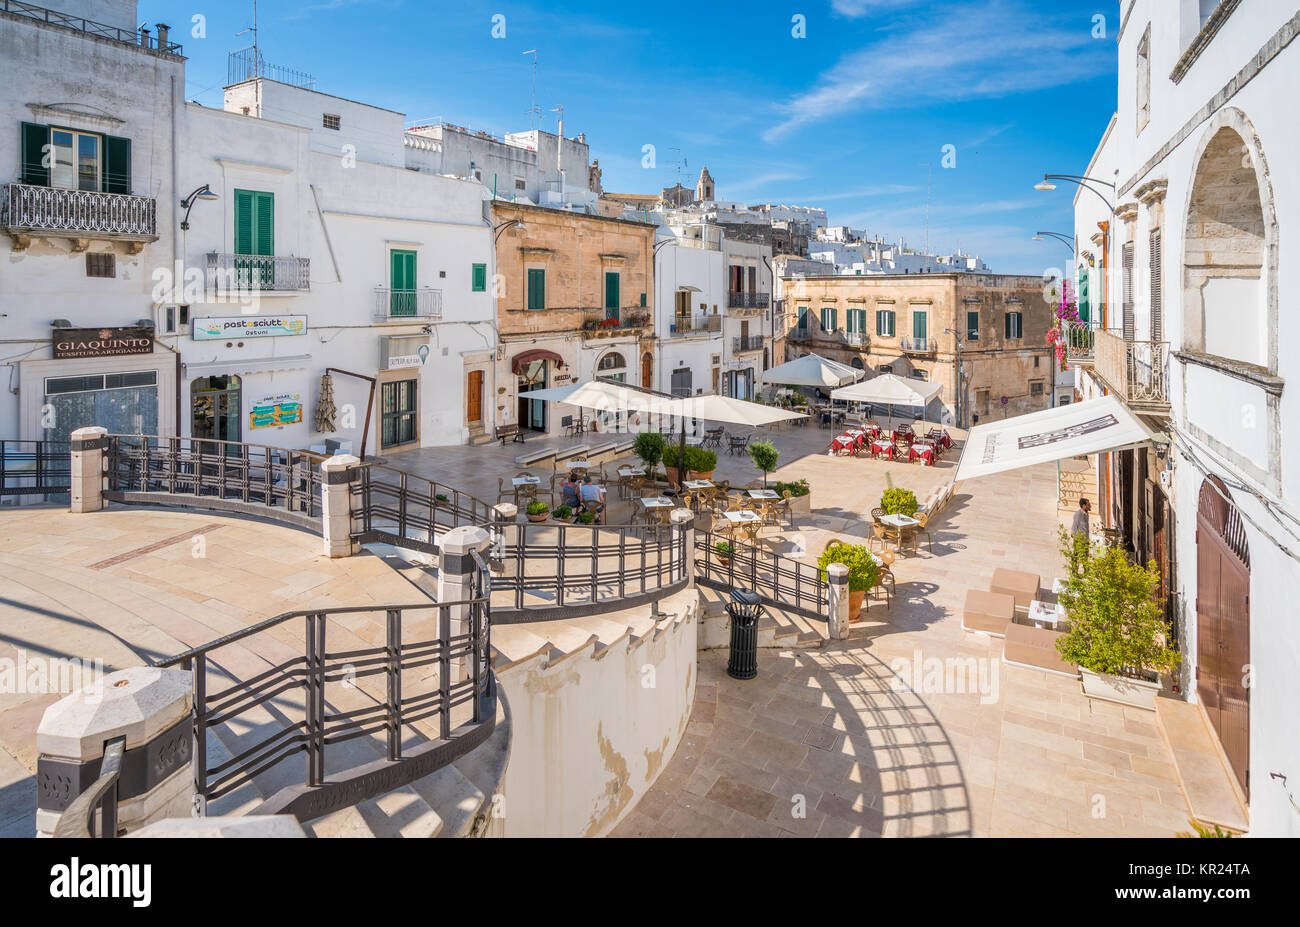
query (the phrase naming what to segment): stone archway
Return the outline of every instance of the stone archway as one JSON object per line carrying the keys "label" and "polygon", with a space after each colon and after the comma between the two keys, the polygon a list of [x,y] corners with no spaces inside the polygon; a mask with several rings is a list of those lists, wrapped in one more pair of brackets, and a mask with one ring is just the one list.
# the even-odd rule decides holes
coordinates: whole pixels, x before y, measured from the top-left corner
{"label": "stone archway", "polygon": [[1244,362],[1276,372],[1277,361],[1276,327],[1277,227],[1266,163],[1252,126],[1241,111],[1229,107],[1216,115],[1203,134],[1188,197],[1184,243],[1183,348]]}

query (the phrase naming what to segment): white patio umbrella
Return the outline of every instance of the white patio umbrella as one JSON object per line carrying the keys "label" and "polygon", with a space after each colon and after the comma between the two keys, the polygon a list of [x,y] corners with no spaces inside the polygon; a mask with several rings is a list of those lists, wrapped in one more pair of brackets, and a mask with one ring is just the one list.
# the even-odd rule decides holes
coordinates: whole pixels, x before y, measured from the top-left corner
{"label": "white patio umbrella", "polygon": [[678,414],[673,405],[675,398],[661,393],[634,388],[609,379],[599,378],[581,384],[531,391],[520,394],[523,399],[559,402],[602,412],[643,413],[647,415],[673,415]]}
{"label": "white patio umbrella", "polygon": [[[833,400],[862,402],[890,406],[898,405],[922,407],[923,411],[930,401],[942,391],[942,384],[911,378],[906,378],[891,374],[882,374],[877,377],[834,390],[831,394]],[[889,415],[892,421],[892,407]]]}
{"label": "white patio umbrella", "polygon": [[765,371],[758,377],[761,384],[772,384],[816,387],[825,389],[843,386],[861,379],[864,375],[864,371],[814,354],[809,354]]}

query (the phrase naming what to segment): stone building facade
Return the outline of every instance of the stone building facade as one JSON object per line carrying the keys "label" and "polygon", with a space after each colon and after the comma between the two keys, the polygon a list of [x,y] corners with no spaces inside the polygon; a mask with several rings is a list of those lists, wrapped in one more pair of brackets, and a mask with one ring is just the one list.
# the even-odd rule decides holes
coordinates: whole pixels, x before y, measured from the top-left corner
{"label": "stone building facade", "polygon": [[[939,399],[944,420],[965,427],[977,422],[1050,408],[1057,372],[1046,337],[1053,311],[1044,297],[1041,279],[1031,276],[991,274],[927,274],[895,276],[787,276],[782,279],[783,304],[778,335],[784,335],[786,360],[812,352],[874,374],[891,373],[944,384]],[[959,352],[964,378],[960,401],[956,387]]]}
{"label": "stone building facade", "polygon": [[[496,425],[518,424],[523,430],[562,436],[581,413],[576,408],[526,399],[529,391],[579,383],[600,375],[638,386],[653,387],[655,371],[653,250],[655,225],[601,216],[497,201],[493,205],[493,224],[496,229],[496,278],[498,326]],[[621,427],[620,421],[602,421],[601,430]]]}

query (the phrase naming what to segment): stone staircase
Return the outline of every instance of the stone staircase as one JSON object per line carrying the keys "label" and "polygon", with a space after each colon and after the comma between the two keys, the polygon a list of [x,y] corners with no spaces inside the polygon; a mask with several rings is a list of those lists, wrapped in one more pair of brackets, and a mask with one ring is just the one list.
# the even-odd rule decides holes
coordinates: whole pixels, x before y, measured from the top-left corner
{"label": "stone staircase", "polygon": [[469,428],[469,440],[468,442],[470,446],[479,446],[492,443],[494,439],[491,433],[480,423],[476,424],[472,424]]}

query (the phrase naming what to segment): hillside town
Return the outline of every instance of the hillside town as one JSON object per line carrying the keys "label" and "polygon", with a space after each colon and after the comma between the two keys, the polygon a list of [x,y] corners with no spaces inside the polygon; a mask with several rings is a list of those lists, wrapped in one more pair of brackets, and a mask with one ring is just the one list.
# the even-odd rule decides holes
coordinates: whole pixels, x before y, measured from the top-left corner
{"label": "hillside town", "polygon": [[1073,214],[1067,233],[1022,231],[1070,249],[1063,273],[1011,273],[977,238],[954,247],[919,242],[889,223],[836,220],[835,202],[732,199],[718,163],[621,192],[605,188],[617,152],[597,125],[471,127],[419,118],[232,48],[220,106],[197,103],[181,28],[146,22],[136,0],[48,0],[60,9],[0,1],[0,313],[5,381],[0,413],[0,836],[501,837],[1044,837],[1300,836],[1300,641],[1284,601],[1300,555],[1288,325],[1300,182],[1285,166],[1299,149],[1300,13],[1288,0],[1108,3],[1118,102],[1094,144],[1024,177],[1023,191]]}

